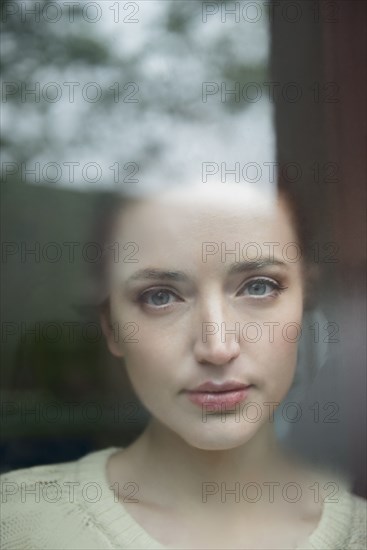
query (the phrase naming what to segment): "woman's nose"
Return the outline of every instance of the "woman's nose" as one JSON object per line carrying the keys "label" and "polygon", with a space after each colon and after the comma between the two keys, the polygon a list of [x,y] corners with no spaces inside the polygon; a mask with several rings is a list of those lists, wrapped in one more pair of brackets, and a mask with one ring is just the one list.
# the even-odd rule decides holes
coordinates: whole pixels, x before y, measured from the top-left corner
{"label": "woman's nose", "polygon": [[226,365],[240,354],[240,337],[239,322],[233,321],[233,316],[225,315],[223,306],[218,304],[215,308],[212,303],[210,308],[205,308],[207,314],[201,315],[194,329],[195,333],[194,354],[198,362],[216,365]]}

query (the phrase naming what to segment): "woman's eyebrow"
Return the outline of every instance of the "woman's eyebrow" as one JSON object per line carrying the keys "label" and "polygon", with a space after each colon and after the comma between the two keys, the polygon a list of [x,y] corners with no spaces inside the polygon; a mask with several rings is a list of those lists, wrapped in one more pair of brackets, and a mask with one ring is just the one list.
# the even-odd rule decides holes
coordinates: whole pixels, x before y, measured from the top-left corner
{"label": "woman's eyebrow", "polygon": [[126,284],[132,283],[136,281],[147,280],[162,281],[188,282],[190,277],[185,273],[181,271],[161,270],[152,268],[148,268],[139,270],[134,273],[127,279]]}
{"label": "woman's eyebrow", "polygon": [[[140,269],[134,273],[126,280],[126,284],[128,285],[137,281],[142,281],[146,280],[155,281],[166,281],[185,282],[189,282],[190,278],[189,275],[182,271],[163,270],[152,268]],[[262,259],[258,261],[252,261],[236,262],[229,267],[227,274],[232,275],[259,270],[265,267],[279,266],[284,267],[288,267],[285,262],[279,260],[268,258],[270,259]]]}
{"label": "woman's eyebrow", "polygon": [[288,267],[286,263],[283,261],[272,258],[263,258],[259,260],[238,262],[235,263],[230,266],[227,273],[228,275],[232,275],[254,271],[264,268],[276,266],[284,267]]}

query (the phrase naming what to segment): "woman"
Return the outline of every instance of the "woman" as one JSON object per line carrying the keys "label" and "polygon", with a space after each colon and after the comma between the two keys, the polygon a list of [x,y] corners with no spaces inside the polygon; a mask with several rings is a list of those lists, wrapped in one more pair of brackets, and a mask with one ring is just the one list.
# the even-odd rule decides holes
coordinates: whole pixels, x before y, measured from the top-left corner
{"label": "woman", "polygon": [[[333,473],[314,469],[281,447],[274,433],[273,413],[292,385],[297,361],[298,328],[301,324],[308,283],[308,267],[300,251],[300,236],[292,203],[283,192],[276,195],[260,186],[218,183],[194,184],[123,204],[115,216],[105,266],[106,297],[100,318],[110,352],[123,361],[137,395],[152,417],[142,435],[126,449],[105,449],[70,463],[28,469],[3,475],[3,498],[6,502],[3,548],[219,548],[268,549],[319,548],[361,549],[365,543],[365,501],[349,493],[347,482]],[[330,484],[335,490],[330,499]]]}

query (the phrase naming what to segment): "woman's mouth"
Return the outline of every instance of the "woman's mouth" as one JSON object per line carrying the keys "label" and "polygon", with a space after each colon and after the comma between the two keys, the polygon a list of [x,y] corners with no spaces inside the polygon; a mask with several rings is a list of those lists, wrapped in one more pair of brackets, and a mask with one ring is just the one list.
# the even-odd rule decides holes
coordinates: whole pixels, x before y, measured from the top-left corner
{"label": "woman's mouth", "polygon": [[205,408],[207,412],[223,412],[245,401],[253,385],[248,385],[236,382],[228,382],[220,384],[211,382],[207,382],[192,390],[186,390],[185,393],[190,401],[194,404],[200,407]]}

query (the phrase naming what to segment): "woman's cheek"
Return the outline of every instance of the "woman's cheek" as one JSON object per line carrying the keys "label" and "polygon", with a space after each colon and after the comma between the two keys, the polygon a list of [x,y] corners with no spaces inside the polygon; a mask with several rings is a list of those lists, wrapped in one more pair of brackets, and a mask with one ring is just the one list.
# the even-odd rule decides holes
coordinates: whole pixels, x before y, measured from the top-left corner
{"label": "woman's cheek", "polygon": [[135,384],[155,386],[162,388],[163,381],[167,386],[170,372],[172,376],[172,365],[177,363],[177,356],[175,356],[175,346],[164,341],[167,340],[155,332],[157,331],[144,330],[140,327],[137,337],[137,342],[133,343],[125,343],[123,347],[125,366],[130,377],[134,380]]}
{"label": "woman's cheek", "polygon": [[266,392],[270,400],[274,402],[281,402],[287,394],[292,384],[296,368],[298,346],[297,342],[291,343],[282,338],[270,344],[268,357],[264,359],[264,364],[267,365],[264,378],[267,388]]}
{"label": "woman's cheek", "polygon": [[141,351],[133,354],[127,353],[125,357],[125,365],[128,376],[137,396],[145,407],[154,414],[155,410],[165,404],[170,398],[169,392],[171,388],[169,374],[169,369],[163,368],[164,358],[152,356],[147,350]]}

